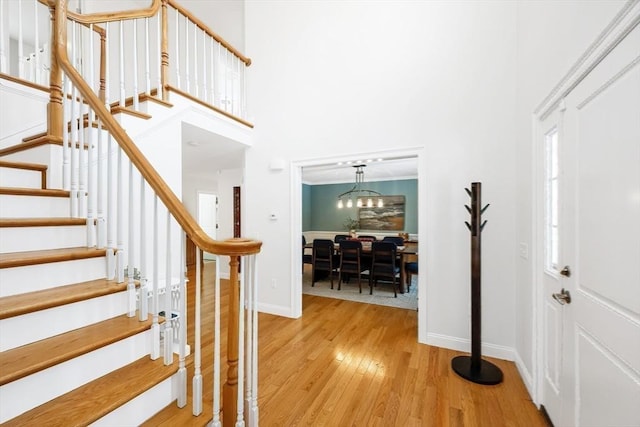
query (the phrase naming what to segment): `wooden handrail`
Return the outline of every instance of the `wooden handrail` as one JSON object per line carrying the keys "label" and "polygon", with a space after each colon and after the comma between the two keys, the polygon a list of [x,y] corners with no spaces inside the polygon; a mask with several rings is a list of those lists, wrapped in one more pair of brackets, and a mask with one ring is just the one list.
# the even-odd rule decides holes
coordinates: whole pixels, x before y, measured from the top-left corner
{"label": "wooden handrail", "polygon": [[[91,24],[111,22],[120,20],[150,17],[154,16],[159,8],[162,0],[151,0],[151,3],[149,7],[141,9],[135,9],[128,11],[123,11],[100,13],[81,14],[69,11],[66,14],[68,19],[84,24]],[[56,0],[38,0],[40,3],[47,4],[51,6],[56,4]]]}
{"label": "wooden handrail", "polygon": [[68,58],[66,46],[67,36],[67,0],[55,0],[54,39],[52,43],[59,65],[78,89],[87,103],[91,106],[99,118],[120,146],[176,220],[191,239],[200,249],[213,254],[236,256],[255,254],[259,252],[262,244],[260,241],[240,238],[234,238],[222,241],[211,239],[197,223],[181,202],[123,129],[113,117],[102,102],[72,65]]}
{"label": "wooden handrail", "polygon": [[196,25],[237,57],[247,66],[251,66],[251,59],[245,56],[236,49],[233,46],[220,36],[214,32],[205,24],[201,20],[196,17],[189,11],[182,6],[178,4],[175,0],[167,0],[168,4],[175,8],[179,12],[186,16]]}

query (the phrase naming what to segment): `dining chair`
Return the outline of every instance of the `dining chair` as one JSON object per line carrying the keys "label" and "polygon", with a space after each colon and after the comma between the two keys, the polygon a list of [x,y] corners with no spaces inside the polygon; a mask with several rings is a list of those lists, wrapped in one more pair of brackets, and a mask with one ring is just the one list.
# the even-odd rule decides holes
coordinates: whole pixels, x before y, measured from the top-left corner
{"label": "dining chair", "polygon": [[373,294],[373,286],[377,285],[378,278],[382,278],[391,281],[394,291],[394,297],[397,297],[397,292],[396,279],[400,272],[400,269],[397,265],[397,245],[392,242],[379,241],[379,242],[372,242],[372,261],[369,278],[370,284],[370,294]]}
{"label": "dining chair", "polygon": [[339,242],[344,240],[348,240],[350,237],[349,235],[339,234],[334,236],[334,241],[335,243],[339,243]]}
{"label": "dining chair", "polygon": [[302,272],[304,275],[304,264],[312,264],[313,260],[313,258],[312,254],[307,254],[306,251],[305,247],[307,243],[304,235],[302,235]]}
{"label": "dining chair", "polygon": [[358,240],[363,241],[372,241],[372,242],[377,240],[376,236],[370,235],[360,235],[359,237],[358,235]]}
{"label": "dining chair", "polygon": [[362,244],[360,241],[350,240],[346,240],[339,243],[340,260],[339,279],[338,290],[341,290],[341,284],[344,278],[349,279],[350,275],[357,275],[358,280],[359,292],[362,293],[361,277],[361,273],[369,268],[362,263]]}
{"label": "dining chair", "polygon": [[412,275],[417,275],[418,273],[418,262],[417,262],[411,261],[413,262],[406,262],[405,265],[405,271],[406,283],[407,291],[409,290],[411,285],[412,279]]}
{"label": "dining chair", "polygon": [[314,286],[318,278],[318,273],[323,271],[328,272],[331,283],[331,289],[333,289],[333,272],[339,267],[339,256],[335,254],[334,241],[327,239],[314,239],[313,243],[312,258],[312,286]]}
{"label": "dining chair", "polygon": [[392,242],[396,244],[398,246],[403,246],[404,244],[404,240],[402,237],[396,236],[386,236],[381,240],[384,242]]}

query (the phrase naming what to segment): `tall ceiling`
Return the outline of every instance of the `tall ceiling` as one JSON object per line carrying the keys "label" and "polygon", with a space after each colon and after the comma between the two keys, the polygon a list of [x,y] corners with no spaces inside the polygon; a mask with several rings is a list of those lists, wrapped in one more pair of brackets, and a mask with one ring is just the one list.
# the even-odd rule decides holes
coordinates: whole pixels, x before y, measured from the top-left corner
{"label": "tall ceiling", "polygon": [[405,179],[417,179],[418,173],[417,162],[417,158],[413,157],[405,157],[401,158],[363,159],[362,158],[344,162],[317,165],[304,167],[302,173],[302,181],[306,184],[312,185],[355,182],[356,170],[354,165],[362,164],[367,166],[363,169],[365,182],[394,180]]}

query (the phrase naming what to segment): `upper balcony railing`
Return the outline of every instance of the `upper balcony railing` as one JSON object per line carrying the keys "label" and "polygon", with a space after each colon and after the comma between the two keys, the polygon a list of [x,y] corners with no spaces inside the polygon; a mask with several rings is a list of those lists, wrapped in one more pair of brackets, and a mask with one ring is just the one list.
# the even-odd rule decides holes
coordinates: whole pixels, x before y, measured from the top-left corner
{"label": "upper balcony railing", "polygon": [[[68,12],[70,57],[72,62],[94,89],[103,88],[105,103],[123,108],[130,104],[137,110],[141,96],[155,97],[169,102],[171,92],[188,97],[248,126],[246,93],[247,69],[251,61],[186,9],[174,0],[161,0],[152,4],[144,17],[130,16],[127,20],[115,19],[115,13],[83,14]],[[42,86],[48,86],[51,66],[50,36],[51,28],[48,0],[0,0],[0,22],[10,24],[0,26],[0,72]],[[117,16],[126,16],[126,11]],[[71,26],[73,22],[82,25]]]}

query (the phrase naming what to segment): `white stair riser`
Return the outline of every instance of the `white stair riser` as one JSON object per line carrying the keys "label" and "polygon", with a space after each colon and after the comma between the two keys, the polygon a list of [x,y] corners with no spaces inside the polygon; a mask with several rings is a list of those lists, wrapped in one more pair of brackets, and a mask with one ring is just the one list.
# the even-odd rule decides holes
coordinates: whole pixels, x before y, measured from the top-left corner
{"label": "white stair riser", "polygon": [[106,257],[97,257],[93,258],[76,260],[11,268],[0,269],[0,297],[47,289],[59,286],[93,280],[106,277]]}
{"label": "white stair riser", "polygon": [[0,253],[20,252],[61,248],[82,247],[87,245],[87,230],[86,226],[45,226],[41,227],[10,227],[0,228]]}
{"label": "white stair riser", "polygon": [[0,330],[4,332],[0,336],[0,351],[4,351],[41,340],[121,315],[125,315],[127,307],[127,295],[124,291],[119,293],[91,299],[23,315],[0,320]]}
{"label": "white stair riser", "polygon": [[38,171],[7,167],[0,167],[0,187],[10,187],[31,188],[38,189],[42,188],[42,172]]}
{"label": "white stair riser", "polygon": [[70,217],[70,199],[67,197],[54,197],[11,195],[4,194],[0,196],[0,217],[5,218],[18,218],[53,217]]}
{"label": "white stair riser", "polygon": [[140,425],[149,418],[177,399],[177,394],[173,391],[177,389],[177,374],[175,374],[120,407],[94,423],[90,424],[91,426],[102,427],[125,426],[135,426]]}
{"label": "white stair riser", "polygon": [[43,164],[48,166],[47,175],[47,188],[54,189],[59,189],[63,188],[62,171],[62,146],[51,144],[44,144],[30,149],[21,151],[1,157],[3,160],[10,161]]}
{"label": "white stair riser", "polygon": [[151,336],[149,330],[145,332],[107,346],[13,382],[3,385],[0,389],[0,424],[31,409],[126,365],[150,353]]}

